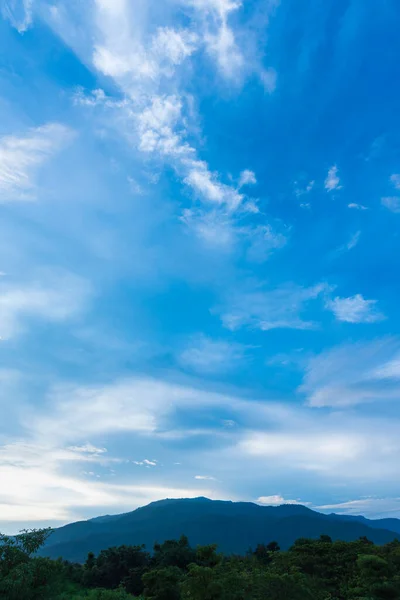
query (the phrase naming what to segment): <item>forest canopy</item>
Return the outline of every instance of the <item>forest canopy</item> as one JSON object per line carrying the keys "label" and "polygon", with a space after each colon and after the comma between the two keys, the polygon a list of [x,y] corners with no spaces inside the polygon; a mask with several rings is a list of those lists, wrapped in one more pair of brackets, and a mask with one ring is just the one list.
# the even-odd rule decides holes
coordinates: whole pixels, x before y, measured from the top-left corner
{"label": "forest canopy", "polygon": [[35,554],[52,532],[46,529],[21,532],[17,537],[0,535],[0,598],[7,600],[127,600],[134,598],[154,600],[400,600],[400,541],[395,541],[383,546],[376,546],[366,538],[351,542],[332,541],[329,536],[323,535],[318,539],[300,539],[287,551],[281,551],[277,542],[260,543],[244,556],[226,556],[218,552],[216,545],[192,547],[186,536],[156,544],[150,552],[143,546],[122,546],[105,549],[96,556],[90,552],[84,564],[80,564],[40,557]]}

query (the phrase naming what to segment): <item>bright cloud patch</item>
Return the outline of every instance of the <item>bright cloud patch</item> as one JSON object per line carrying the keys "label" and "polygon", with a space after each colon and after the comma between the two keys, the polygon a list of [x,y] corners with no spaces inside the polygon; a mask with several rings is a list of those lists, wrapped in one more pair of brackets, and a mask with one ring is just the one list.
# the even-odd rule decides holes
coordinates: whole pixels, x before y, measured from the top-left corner
{"label": "bright cloud patch", "polygon": [[347,298],[343,298],[337,297],[327,303],[327,307],[331,309],[338,320],[351,323],[373,323],[381,320],[385,318],[383,314],[378,311],[376,307],[377,300],[365,300],[361,294],[360,294]]}
{"label": "bright cloud patch", "polygon": [[333,166],[329,169],[327,177],[325,181],[325,189],[329,192],[340,189],[341,188],[340,183],[340,179],[338,173],[338,168],[335,164],[335,166]]}

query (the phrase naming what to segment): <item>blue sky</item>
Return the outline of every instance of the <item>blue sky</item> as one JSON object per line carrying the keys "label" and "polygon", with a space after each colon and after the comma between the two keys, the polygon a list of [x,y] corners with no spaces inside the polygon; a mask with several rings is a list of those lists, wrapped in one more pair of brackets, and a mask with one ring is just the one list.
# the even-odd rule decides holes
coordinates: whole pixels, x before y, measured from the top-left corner
{"label": "blue sky", "polygon": [[89,0],[2,0],[0,24],[0,432],[0,529],[12,532],[23,526],[54,525],[106,513],[126,511],[162,497],[204,496],[273,504],[298,501],[325,511],[400,516],[399,464],[400,440],[399,224],[400,218],[399,8],[394,0],[373,3],[362,0],[164,0]]}

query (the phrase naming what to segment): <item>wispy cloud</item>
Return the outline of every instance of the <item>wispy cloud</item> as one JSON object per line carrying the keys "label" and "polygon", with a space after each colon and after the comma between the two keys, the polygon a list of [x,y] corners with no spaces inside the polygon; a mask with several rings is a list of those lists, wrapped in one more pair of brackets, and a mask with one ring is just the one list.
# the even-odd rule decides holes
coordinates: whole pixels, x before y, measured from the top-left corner
{"label": "wispy cloud", "polygon": [[67,449],[73,451],[71,452],[76,452],[80,454],[83,453],[85,454],[98,456],[107,452],[106,448],[97,447],[92,444],[88,442],[88,443],[85,444],[81,446],[72,446]]}
{"label": "wispy cloud", "polygon": [[[261,73],[260,60],[253,57],[246,58],[237,43],[230,21],[231,14],[241,9],[242,3],[218,0],[193,0],[183,3],[182,7],[188,19],[187,27],[173,28],[162,25],[154,30],[154,23],[149,23],[149,15],[138,6],[138,10],[142,16],[141,27],[137,26],[137,17],[125,1],[114,4],[97,0],[92,21],[88,24],[93,33],[93,45],[91,59],[96,69],[114,79],[123,96],[123,100],[113,101],[100,90],[86,96],[80,91],[76,101],[90,109],[103,106],[116,113],[106,123],[114,122],[118,132],[125,136],[129,144],[135,144],[145,157],[172,166],[181,183],[186,186],[192,197],[192,206],[182,209],[181,221],[206,245],[225,252],[233,249],[238,242],[254,238],[253,226],[249,224],[245,227],[238,221],[245,215],[258,213],[257,202],[241,192],[241,188],[256,183],[256,174],[249,169],[241,171],[236,187],[201,157],[196,136],[192,134],[197,128],[193,99],[185,90],[185,81],[181,77],[183,66],[201,46],[213,56],[221,74],[229,80],[240,80],[243,74],[254,72]],[[50,19],[52,26],[75,47],[78,39],[71,37],[63,20],[57,22]],[[175,14],[176,3],[166,4],[166,11]],[[87,42],[81,42],[79,52],[85,47],[85,59],[88,60]],[[132,136],[132,129],[138,134]]]}
{"label": "wispy cloud", "polygon": [[352,209],[361,210],[368,210],[368,207],[365,206],[361,204],[357,203],[349,203],[348,206],[348,208]]}
{"label": "wispy cloud", "polygon": [[350,250],[357,246],[361,236],[361,231],[357,231],[356,233],[352,235],[349,241],[346,246],[347,250]]}
{"label": "wispy cloud", "polygon": [[31,130],[22,136],[7,136],[0,138],[0,203],[18,200],[30,200],[35,199],[36,193],[35,177],[39,168],[55,154],[72,136],[71,130],[61,124],[53,123]]}
{"label": "wispy cloud", "polygon": [[287,245],[288,237],[284,233],[277,231],[276,232],[270,224],[257,226],[249,234],[249,247],[247,253],[248,260],[259,263],[265,262],[274,251],[281,249]]}
{"label": "wispy cloud", "polygon": [[32,24],[32,16],[33,0],[5,0],[1,9],[4,18],[9,20],[13,27],[21,34],[25,32]]}
{"label": "wispy cloud", "polygon": [[323,505],[314,507],[318,510],[334,512],[338,514],[359,516],[360,514],[370,518],[380,518],[393,516],[398,518],[398,514],[400,514],[400,498],[393,497],[383,498],[375,497],[371,496],[339,503]]}
{"label": "wispy cloud", "polygon": [[244,327],[254,327],[265,331],[282,328],[303,329],[311,329],[316,326],[315,322],[303,318],[303,313],[307,308],[309,303],[317,300],[330,289],[325,283],[306,288],[290,283],[271,290],[258,289],[244,290],[240,292],[233,292],[227,303],[218,309],[223,325],[229,329],[234,330]]}
{"label": "wispy cloud", "polygon": [[182,366],[203,374],[227,372],[240,368],[240,366],[246,359],[246,347],[238,343],[209,338],[203,335],[200,335],[190,339],[186,346],[178,356],[178,361]]}
{"label": "wispy cloud", "polygon": [[145,459],[141,461],[133,461],[134,464],[138,466],[144,466],[147,468],[156,467],[158,461],[154,460]]}
{"label": "wispy cloud", "polygon": [[329,169],[327,177],[325,180],[325,189],[329,192],[334,190],[338,190],[342,188],[340,184],[340,179],[338,175],[338,167],[335,165]]}
{"label": "wispy cloud", "polygon": [[84,309],[91,294],[91,288],[87,281],[68,273],[62,273],[45,272],[32,281],[21,284],[15,283],[0,282],[0,337],[4,340],[15,336],[23,332],[31,320],[36,320],[48,322],[61,323],[78,315]]}
{"label": "wispy cloud", "polygon": [[287,499],[282,496],[278,494],[279,495],[262,496],[257,499],[257,503],[268,506],[277,506],[291,504],[300,504],[304,505],[306,503],[291,499]]}
{"label": "wispy cloud", "polygon": [[392,212],[395,213],[400,213],[400,196],[393,196],[389,197],[383,197],[381,200],[382,205]]}
{"label": "wispy cloud", "polygon": [[315,185],[315,181],[313,180],[312,180],[307,183],[307,184],[302,186],[298,181],[295,182],[294,187],[294,192],[297,197],[300,197],[306,194],[309,194],[313,189]]}
{"label": "wispy cloud", "polygon": [[239,76],[245,64],[245,59],[239,46],[236,41],[234,31],[229,25],[229,17],[231,13],[239,9],[242,5],[242,1],[222,0],[189,0],[188,4],[192,6],[198,11],[205,21],[204,39],[208,52],[215,60],[222,75],[229,79],[234,79]]}
{"label": "wispy cloud", "polygon": [[300,391],[306,395],[308,404],[314,407],[321,407],[325,406],[342,407],[362,404],[366,402],[381,402],[400,398],[400,341],[396,338],[388,338],[367,343],[345,344],[322,353],[309,361]]}

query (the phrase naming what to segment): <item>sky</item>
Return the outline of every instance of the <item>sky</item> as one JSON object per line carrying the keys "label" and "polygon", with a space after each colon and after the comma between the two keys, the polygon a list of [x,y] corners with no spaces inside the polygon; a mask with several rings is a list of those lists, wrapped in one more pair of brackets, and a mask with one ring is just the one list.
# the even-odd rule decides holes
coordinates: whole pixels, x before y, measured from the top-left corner
{"label": "sky", "polygon": [[398,80],[400,11],[397,0],[94,0],[0,0],[0,530],[12,533],[24,527],[53,526],[105,514],[126,512],[156,499],[203,496],[268,504],[301,503],[321,511],[400,517],[400,314],[398,308],[400,289],[400,85]]}

